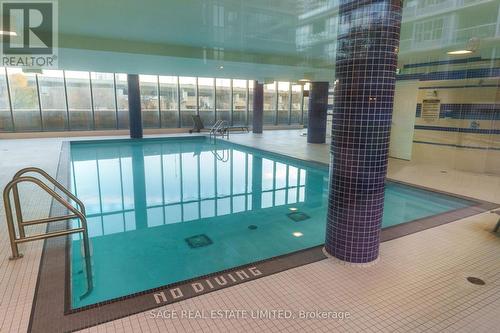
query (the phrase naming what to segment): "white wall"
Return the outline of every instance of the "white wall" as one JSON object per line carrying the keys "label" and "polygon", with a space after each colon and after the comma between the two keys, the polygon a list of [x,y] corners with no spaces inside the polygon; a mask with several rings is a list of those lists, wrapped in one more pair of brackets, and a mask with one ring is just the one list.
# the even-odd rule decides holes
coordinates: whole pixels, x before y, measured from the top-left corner
{"label": "white wall", "polygon": [[411,160],[413,143],[415,119],[415,113],[417,102],[418,91],[419,85],[419,81],[415,81],[397,81],[396,86],[392,122],[389,156],[395,158]]}

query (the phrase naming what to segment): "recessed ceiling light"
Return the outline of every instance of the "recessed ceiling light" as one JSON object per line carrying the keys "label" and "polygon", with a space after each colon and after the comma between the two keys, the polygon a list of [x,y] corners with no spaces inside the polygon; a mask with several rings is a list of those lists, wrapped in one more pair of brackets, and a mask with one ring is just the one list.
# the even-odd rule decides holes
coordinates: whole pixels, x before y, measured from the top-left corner
{"label": "recessed ceiling light", "polygon": [[0,30],[0,35],[16,36],[17,36],[17,33],[13,31],[4,31]]}
{"label": "recessed ceiling light", "polygon": [[298,209],[299,208],[292,207],[288,209],[291,211],[297,211]]}
{"label": "recessed ceiling light", "polygon": [[219,69],[224,69],[224,67],[225,66],[221,65],[220,64]]}
{"label": "recessed ceiling light", "polygon": [[303,233],[299,232],[294,232],[292,235],[295,237],[302,237],[303,235]]}
{"label": "recessed ceiling light", "polygon": [[299,82],[310,82],[310,80],[308,79],[303,78],[305,79],[299,79]]}
{"label": "recessed ceiling light", "polygon": [[455,51],[451,51],[447,52],[447,54],[452,55],[463,55],[473,53],[473,51],[469,50],[457,50]]}

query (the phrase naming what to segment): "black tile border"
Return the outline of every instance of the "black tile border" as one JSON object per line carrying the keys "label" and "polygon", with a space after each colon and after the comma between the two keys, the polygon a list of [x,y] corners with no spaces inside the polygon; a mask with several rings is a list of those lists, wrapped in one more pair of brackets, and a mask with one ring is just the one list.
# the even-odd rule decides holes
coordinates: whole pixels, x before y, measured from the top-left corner
{"label": "black tile border", "polygon": [[[68,236],[45,240],[42,252],[32,307],[28,332],[70,332],[86,328],[187,299],[301,266],[316,262],[327,258],[322,251],[323,245],[276,257],[185,281],[183,281],[112,300],[77,309],[70,309],[71,298],[69,250]],[[476,205],[385,228],[381,232],[381,242],[387,241],[438,226],[493,209],[500,205],[471,198],[394,180],[388,181],[471,201]],[[69,185],[70,141],[65,141],[62,145],[56,179],[64,185]],[[50,216],[65,214],[64,210],[51,203]],[[309,161],[291,157],[297,161],[308,163],[318,166],[327,167],[326,164],[315,161]],[[191,285],[202,283],[205,289],[197,293]],[[49,230],[65,228],[67,224],[63,223],[58,225],[51,225]],[[235,145],[266,153],[266,151],[240,144]],[[221,281],[221,275],[227,283],[222,286],[217,285],[216,281]],[[269,152],[279,158],[291,158],[281,154]],[[179,289],[183,297],[173,298],[172,293],[179,296]]]}

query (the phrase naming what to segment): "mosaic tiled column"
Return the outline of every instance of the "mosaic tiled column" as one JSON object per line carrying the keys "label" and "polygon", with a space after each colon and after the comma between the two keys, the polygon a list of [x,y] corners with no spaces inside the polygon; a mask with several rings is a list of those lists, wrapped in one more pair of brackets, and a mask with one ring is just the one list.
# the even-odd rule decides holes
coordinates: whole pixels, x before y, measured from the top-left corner
{"label": "mosaic tiled column", "polygon": [[141,110],[140,87],[139,76],[136,74],[130,74],[127,76],[128,86],[128,94],[129,116],[129,120],[130,136],[135,139],[143,137],[142,116]]}
{"label": "mosaic tiled column", "polygon": [[252,129],[253,133],[263,133],[263,104],[264,100],[263,83],[259,83],[258,81],[254,81],[253,98],[253,125]]}
{"label": "mosaic tiled column", "polygon": [[326,139],[326,124],[327,120],[328,98],[328,94],[329,82],[313,82],[310,84],[309,97],[307,142],[310,143],[325,143]]}
{"label": "mosaic tiled column", "polygon": [[397,62],[401,20],[401,0],[341,0],[339,11],[339,27],[337,47],[336,72],[337,84],[335,92],[332,133],[329,200],[325,249],[328,253],[341,260],[353,263],[367,263],[373,261],[378,257],[386,175]]}

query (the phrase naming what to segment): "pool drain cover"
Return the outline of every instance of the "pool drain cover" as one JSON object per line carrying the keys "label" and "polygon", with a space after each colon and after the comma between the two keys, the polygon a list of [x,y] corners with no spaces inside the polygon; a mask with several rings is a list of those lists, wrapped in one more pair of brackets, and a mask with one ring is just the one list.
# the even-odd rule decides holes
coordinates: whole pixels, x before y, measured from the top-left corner
{"label": "pool drain cover", "polygon": [[256,230],[258,227],[255,225],[250,225],[249,224],[248,229],[252,230]]}
{"label": "pool drain cover", "polygon": [[310,216],[302,212],[293,212],[286,215],[291,219],[296,222],[300,222],[306,220],[310,218]]}
{"label": "pool drain cover", "polygon": [[467,281],[468,281],[473,284],[478,285],[485,285],[485,281],[479,278],[475,277],[467,277]]}
{"label": "pool drain cover", "polygon": [[202,234],[194,236],[185,239],[190,248],[198,248],[207,246],[213,244],[212,240],[207,236],[205,234]]}

